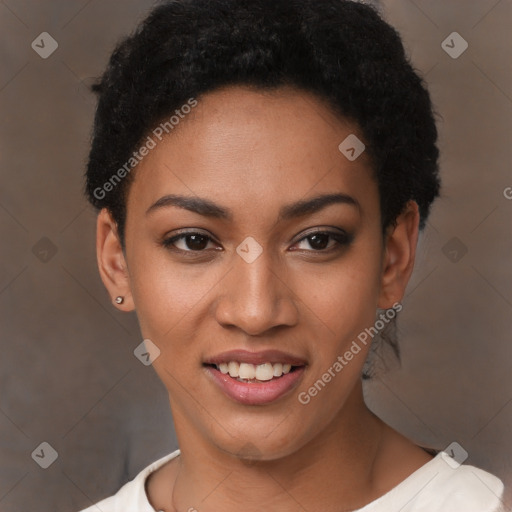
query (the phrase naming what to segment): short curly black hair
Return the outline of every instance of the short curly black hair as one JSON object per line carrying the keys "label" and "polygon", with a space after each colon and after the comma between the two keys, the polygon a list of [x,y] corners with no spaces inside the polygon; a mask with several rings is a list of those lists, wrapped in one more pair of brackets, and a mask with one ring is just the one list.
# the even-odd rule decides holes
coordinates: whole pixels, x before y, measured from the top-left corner
{"label": "short curly black hair", "polygon": [[358,2],[344,0],[168,0],[155,7],[132,35],[118,44],[103,75],[92,89],[99,94],[92,142],[86,174],[86,195],[96,209],[108,208],[116,223],[123,244],[126,213],[126,193],[137,162],[133,155],[153,129],[193,99],[226,85],[248,85],[265,91],[288,85],[312,93],[329,104],[337,115],[355,123],[359,127],[374,168],[380,195],[382,228],[392,225],[409,200],[416,200],[420,213],[420,230],[424,227],[432,202],[439,194],[437,132],[431,100],[423,81],[410,64],[398,33],[383,20],[375,8]]}

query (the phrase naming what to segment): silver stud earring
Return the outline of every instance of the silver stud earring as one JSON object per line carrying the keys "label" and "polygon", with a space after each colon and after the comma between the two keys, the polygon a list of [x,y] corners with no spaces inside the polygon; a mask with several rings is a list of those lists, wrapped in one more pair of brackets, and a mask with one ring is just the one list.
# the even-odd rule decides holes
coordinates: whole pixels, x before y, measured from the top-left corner
{"label": "silver stud earring", "polygon": [[124,301],[124,297],[120,296],[116,297],[114,302],[117,304],[122,304]]}

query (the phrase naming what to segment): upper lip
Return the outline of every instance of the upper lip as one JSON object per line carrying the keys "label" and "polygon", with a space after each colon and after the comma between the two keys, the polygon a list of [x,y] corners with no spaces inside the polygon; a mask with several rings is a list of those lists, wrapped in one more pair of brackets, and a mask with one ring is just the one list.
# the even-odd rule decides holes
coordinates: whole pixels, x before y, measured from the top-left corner
{"label": "upper lip", "polygon": [[302,366],[306,364],[306,362],[303,358],[277,350],[267,350],[255,352],[239,349],[224,352],[208,358],[203,362],[206,364],[215,364],[228,363],[232,361],[247,363],[255,365],[267,363],[273,364],[278,363],[290,364],[293,366]]}

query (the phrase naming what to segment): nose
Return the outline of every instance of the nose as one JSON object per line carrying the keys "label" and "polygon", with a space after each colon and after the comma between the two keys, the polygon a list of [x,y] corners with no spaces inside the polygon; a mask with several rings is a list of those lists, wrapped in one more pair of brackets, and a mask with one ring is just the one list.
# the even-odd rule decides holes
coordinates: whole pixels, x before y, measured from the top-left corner
{"label": "nose", "polygon": [[296,306],[297,302],[291,283],[287,282],[286,273],[282,268],[282,264],[276,265],[272,263],[271,258],[267,257],[264,251],[255,261],[248,263],[238,256],[235,257],[234,267],[227,275],[223,281],[221,294],[216,303],[215,315],[218,322],[224,327],[235,326],[251,336],[261,335],[274,328],[279,327],[296,325],[298,321],[298,310]]}

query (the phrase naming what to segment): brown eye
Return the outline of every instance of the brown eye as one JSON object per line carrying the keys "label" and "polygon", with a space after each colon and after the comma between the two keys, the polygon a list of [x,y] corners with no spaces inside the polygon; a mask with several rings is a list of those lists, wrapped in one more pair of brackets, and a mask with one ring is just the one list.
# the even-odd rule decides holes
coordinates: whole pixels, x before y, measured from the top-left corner
{"label": "brown eye", "polygon": [[165,240],[163,244],[166,248],[172,247],[187,252],[201,252],[208,247],[208,243],[213,241],[210,237],[200,233],[190,232],[188,233],[183,233]]}
{"label": "brown eye", "polygon": [[307,243],[309,246],[298,247],[298,249],[312,250],[314,252],[327,252],[334,249],[349,245],[352,240],[351,236],[345,233],[324,231],[320,231],[310,234],[301,239],[296,245]]}
{"label": "brown eye", "polygon": [[308,235],[307,239],[310,245],[313,249],[318,250],[326,249],[328,246],[330,235],[324,234],[317,234],[309,236]]}

